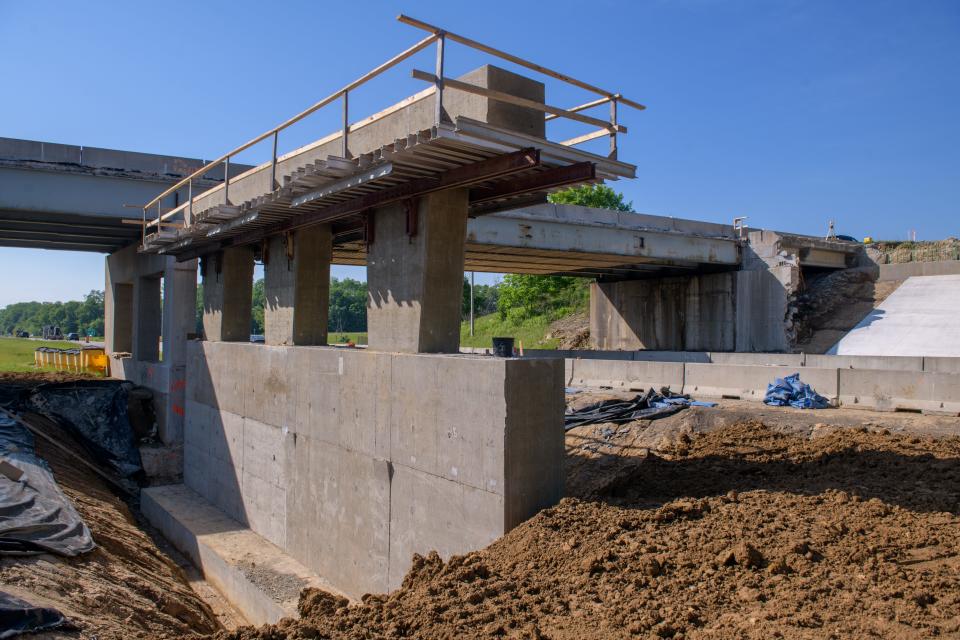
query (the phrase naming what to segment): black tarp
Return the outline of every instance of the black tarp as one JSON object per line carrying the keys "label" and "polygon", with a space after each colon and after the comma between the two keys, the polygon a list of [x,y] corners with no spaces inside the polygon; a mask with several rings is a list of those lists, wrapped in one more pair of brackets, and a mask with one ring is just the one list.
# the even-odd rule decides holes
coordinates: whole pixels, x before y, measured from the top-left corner
{"label": "black tarp", "polygon": [[142,475],[142,465],[136,436],[128,418],[128,383],[106,380],[85,380],[39,385],[31,390],[26,405],[30,410],[46,417],[59,425],[81,441],[98,462],[110,468],[123,478],[134,478]]}
{"label": "black tarp", "polygon": [[12,638],[21,634],[34,633],[51,630],[66,624],[65,616],[55,609],[34,606],[27,602],[4,592],[0,591],[0,639]]}
{"label": "black tarp", "polygon": [[565,431],[583,425],[610,423],[624,424],[641,419],[653,420],[671,415],[690,406],[716,406],[717,403],[692,401],[689,396],[674,393],[663,387],[659,393],[652,389],[629,400],[609,399],[586,406],[576,410],[568,411],[565,415]]}
{"label": "black tarp", "polygon": [[0,476],[0,554],[51,553],[67,556],[74,556],[92,550],[95,546],[89,530],[56,483],[48,465],[35,454],[32,432],[0,412],[0,459],[4,464]]}

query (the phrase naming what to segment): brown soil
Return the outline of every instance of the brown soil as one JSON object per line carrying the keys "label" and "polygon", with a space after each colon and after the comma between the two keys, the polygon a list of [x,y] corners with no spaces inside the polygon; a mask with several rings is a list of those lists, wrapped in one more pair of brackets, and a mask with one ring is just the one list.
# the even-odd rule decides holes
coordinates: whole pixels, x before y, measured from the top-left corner
{"label": "brown soil", "polygon": [[903,281],[875,282],[874,269],[847,269],[820,275],[809,280],[803,293],[798,296],[795,302],[799,311],[795,317],[796,333],[795,352],[824,353],[852,329],[898,287]]}
{"label": "brown soil", "polygon": [[[129,638],[168,638],[192,633],[213,633],[220,627],[209,608],[190,588],[181,569],[167,557],[138,525],[127,505],[110,490],[103,480],[59,449],[37,437],[36,451],[51,467],[57,482],[89,528],[97,545],[95,550],[76,558],[65,558],[47,554],[17,557],[11,556],[0,557],[0,589],[37,605],[58,608],[74,624],[76,629],[44,637],[79,637],[118,640]],[[82,450],[67,434],[39,416],[26,416],[29,422],[75,451]],[[48,374],[39,379],[19,374],[4,377],[4,381],[40,382],[52,379]]]}
{"label": "brown soil", "polygon": [[572,314],[551,323],[546,338],[559,340],[557,349],[590,349],[590,342],[589,313],[585,311]]}
{"label": "brown soil", "polygon": [[[389,595],[367,596],[359,606],[314,589],[301,596],[302,620],[220,633],[220,640],[303,638],[457,638],[472,637],[563,638],[683,637],[694,638],[959,637],[960,628],[960,437],[917,435],[911,431],[959,432],[958,419],[856,413],[770,410],[762,419],[779,427],[773,428],[756,419],[743,420],[752,408],[738,405],[729,410],[690,409],[661,421],[580,427],[568,433],[568,498],[526,522],[484,550],[443,561],[435,555],[417,558],[402,587]],[[857,423],[862,426],[834,428],[826,422]],[[574,403],[595,401],[597,396],[577,395]],[[889,418],[897,432],[892,432],[881,424]]]}

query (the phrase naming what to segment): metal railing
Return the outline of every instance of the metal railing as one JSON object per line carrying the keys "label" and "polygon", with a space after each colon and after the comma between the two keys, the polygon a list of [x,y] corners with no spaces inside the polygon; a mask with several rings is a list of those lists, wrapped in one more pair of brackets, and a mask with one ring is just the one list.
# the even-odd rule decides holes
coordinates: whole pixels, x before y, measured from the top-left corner
{"label": "metal railing", "polygon": [[[472,93],[544,112],[546,121],[561,117],[601,127],[596,131],[564,141],[560,144],[575,145],[604,136],[610,137],[610,157],[615,159],[617,151],[617,133],[627,133],[627,128],[617,122],[617,105],[621,103],[639,110],[646,109],[643,105],[611,92],[465,37],[401,14],[397,19],[405,24],[430,32],[426,37],[352,82],[271,129],[211,161],[165,190],[143,206],[143,242],[149,227],[179,226],[164,222],[184,210],[188,224],[193,218],[194,182],[219,165],[223,165],[224,202],[229,205],[230,159],[253,146],[272,137],[272,157],[270,165],[270,189],[277,188],[276,177],[279,133],[322,108],[338,100],[342,100],[341,154],[348,158],[348,138],[351,126],[349,122],[349,93],[436,42],[437,46],[435,74],[414,70],[412,77],[430,82],[435,86],[435,122],[442,122],[444,91],[450,89]],[[552,106],[445,77],[444,70],[446,43],[448,39],[599,95],[600,99],[567,109]],[[188,190],[187,202],[164,212],[161,205],[162,199],[184,187]],[[606,103],[610,104],[610,119],[606,121],[584,115],[580,112]],[[147,216],[155,206],[158,217],[148,221]]]}

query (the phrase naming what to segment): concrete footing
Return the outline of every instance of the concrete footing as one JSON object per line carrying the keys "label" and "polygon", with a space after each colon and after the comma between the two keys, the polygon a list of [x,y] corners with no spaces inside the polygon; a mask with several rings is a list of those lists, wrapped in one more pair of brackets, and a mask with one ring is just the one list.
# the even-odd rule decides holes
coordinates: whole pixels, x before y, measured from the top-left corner
{"label": "concrete footing", "polygon": [[229,517],[184,485],[145,488],[141,493],[141,510],[149,522],[155,527],[203,573],[205,579],[218,589],[253,624],[274,623],[284,617],[298,617],[297,606],[300,591],[310,586],[337,593],[335,588],[268,541]]}

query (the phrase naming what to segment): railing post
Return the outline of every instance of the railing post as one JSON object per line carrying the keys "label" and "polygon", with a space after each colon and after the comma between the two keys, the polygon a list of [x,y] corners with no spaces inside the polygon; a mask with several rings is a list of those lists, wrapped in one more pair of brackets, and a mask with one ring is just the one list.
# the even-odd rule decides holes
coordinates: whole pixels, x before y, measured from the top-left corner
{"label": "railing post", "polygon": [[617,147],[617,120],[618,116],[617,111],[617,96],[612,96],[610,102],[610,121],[612,126],[610,133],[610,149],[608,157],[611,159],[617,159],[618,148]]}
{"label": "railing post", "polygon": [[278,138],[279,130],[274,132],[273,141],[272,161],[271,170],[271,174],[270,191],[274,190],[276,187],[276,178],[277,156]]}
{"label": "railing post", "polygon": [[229,196],[229,177],[230,161],[228,156],[224,161],[224,205],[230,205]]}
{"label": "railing post", "polygon": [[[192,177],[188,182],[188,220],[187,224],[192,224],[193,220],[193,200]],[[160,230],[158,227],[158,233]]]}
{"label": "railing post", "polygon": [[348,158],[348,134],[349,126],[348,103],[348,91],[344,91],[342,94],[342,150],[341,157]]}
{"label": "railing post", "polygon": [[146,223],[147,207],[143,207],[142,210],[141,242],[141,246],[145,246],[145,235]]}
{"label": "railing post", "polygon": [[161,230],[162,220],[162,198],[160,198],[157,203],[158,210],[157,223],[157,234]]}
{"label": "railing post", "polygon": [[438,32],[437,45],[436,70],[436,98],[435,103],[436,107],[435,114],[435,120],[438,125],[443,121],[444,110],[443,105],[443,93],[444,85],[443,81],[444,73],[444,66],[445,32]]}

